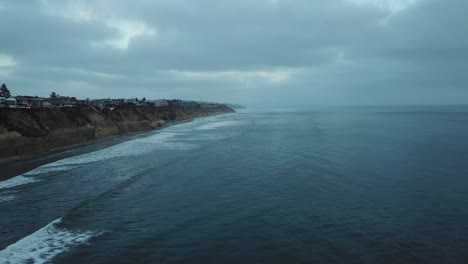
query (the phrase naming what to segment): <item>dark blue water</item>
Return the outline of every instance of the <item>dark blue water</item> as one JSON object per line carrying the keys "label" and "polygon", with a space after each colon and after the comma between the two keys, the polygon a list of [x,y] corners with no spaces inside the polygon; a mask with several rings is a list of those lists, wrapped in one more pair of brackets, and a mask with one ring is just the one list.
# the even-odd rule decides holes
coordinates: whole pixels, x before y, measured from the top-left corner
{"label": "dark blue water", "polygon": [[465,263],[468,259],[468,107],[380,107],[271,110],[245,110],[239,113],[207,118],[138,136],[127,142],[105,149],[52,163],[6,182],[0,182],[0,263]]}

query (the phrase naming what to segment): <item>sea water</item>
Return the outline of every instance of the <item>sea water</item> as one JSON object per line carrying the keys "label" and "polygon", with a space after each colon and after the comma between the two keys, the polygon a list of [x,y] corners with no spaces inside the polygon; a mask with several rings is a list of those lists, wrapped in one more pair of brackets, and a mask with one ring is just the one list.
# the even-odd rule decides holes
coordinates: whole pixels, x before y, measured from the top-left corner
{"label": "sea water", "polygon": [[237,113],[205,118],[136,136],[126,142],[54,162],[0,183],[0,263],[283,263],[466,263],[468,254],[468,108],[461,106],[422,107],[365,107],[305,109],[246,109]]}

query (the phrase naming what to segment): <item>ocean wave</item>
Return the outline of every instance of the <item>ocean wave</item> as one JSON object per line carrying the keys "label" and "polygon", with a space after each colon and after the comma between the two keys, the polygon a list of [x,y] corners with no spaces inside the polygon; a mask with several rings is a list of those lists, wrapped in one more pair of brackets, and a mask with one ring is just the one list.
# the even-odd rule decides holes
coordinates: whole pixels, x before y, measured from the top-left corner
{"label": "ocean wave", "polygon": [[215,129],[228,126],[238,125],[240,123],[237,121],[220,121],[218,122],[208,123],[196,128],[198,130],[208,130]]}
{"label": "ocean wave", "polygon": [[[4,189],[16,187],[22,185],[38,182],[40,180],[27,176],[34,176],[54,172],[60,172],[67,171],[78,168],[82,164],[92,163],[126,156],[133,156],[142,155],[157,150],[189,150],[195,148],[197,145],[185,142],[187,140],[175,141],[170,141],[174,136],[188,134],[183,130],[191,127],[195,124],[202,122],[211,121],[195,128],[197,130],[207,130],[239,124],[239,121],[216,121],[218,117],[210,117],[197,122],[188,123],[175,126],[173,130],[164,132],[141,138],[135,139],[100,150],[84,154],[63,159],[44,165],[6,181],[0,182],[0,189]],[[218,139],[223,137],[209,136],[208,139]]]}
{"label": "ocean wave", "polygon": [[47,263],[57,256],[72,249],[74,247],[85,244],[92,238],[100,235],[102,232],[92,231],[86,231],[70,230],[56,226],[61,223],[61,217],[32,234],[27,236],[6,248],[0,252],[0,264],[32,263],[37,264]]}
{"label": "ocean wave", "polygon": [[0,184],[0,190],[5,189],[7,189],[20,186],[23,185],[39,182],[40,180],[29,177],[26,177],[22,175],[12,178],[5,181],[1,181]]}
{"label": "ocean wave", "polygon": [[5,202],[11,201],[15,199],[15,195],[0,195],[0,203]]}
{"label": "ocean wave", "polygon": [[46,168],[62,166],[78,165],[111,159],[126,156],[134,156],[144,154],[152,151],[159,148],[169,148],[166,141],[176,135],[175,133],[162,133],[143,138],[131,140],[108,148],[97,151],[76,156],[64,159],[42,166],[42,168]]}
{"label": "ocean wave", "polygon": [[[158,134],[129,141],[100,150],[60,160],[44,165],[23,174],[17,177],[38,175],[53,172],[58,172],[71,170],[79,167],[79,165],[96,162],[127,156],[135,156],[145,154],[158,149],[191,149],[194,145],[169,141],[169,139],[179,134],[176,133],[168,133],[164,132]],[[2,185],[0,181],[0,190]]]}
{"label": "ocean wave", "polygon": [[71,170],[79,167],[77,166],[42,166],[21,175],[25,176],[32,176],[46,173],[53,172],[58,172]]}

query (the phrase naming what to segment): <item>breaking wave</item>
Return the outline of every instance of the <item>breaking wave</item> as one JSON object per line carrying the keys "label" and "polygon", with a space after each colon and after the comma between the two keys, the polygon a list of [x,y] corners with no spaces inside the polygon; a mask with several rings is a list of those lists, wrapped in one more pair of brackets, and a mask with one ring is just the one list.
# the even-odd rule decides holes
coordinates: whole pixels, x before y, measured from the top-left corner
{"label": "breaking wave", "polygon": [[216,129],[222,127],[230,126],[239,124],[239,122],[237,121],[218,121],[220,122],[216,122],[205,124],[201,126],[196,128],[198,130],[207,130]]}
{"label": "breaking wave", "polygon": [[168,140],[176,135],[176,133],[160,133],[152,136],[131,140],[105,149],[68,158],[56,161],[39,167],[14,178],[0,183],[0,189],[5,188],[10,188],[38,181],[36,179],[24,177],[25,176],[31,176],[54,172],[68,171],[79,167],[79,165],[89,163],[127,156],[136,156],[160,149],[189,149],[193,147],[192,145],[184,143],[172,142]]}
{"label": "breaking wave", "polygon": [[100,235],[102,232],[90,231],[66,230],[68,229],[57,227],[61,222],[61,217],[32,234],[27,236],[6,248],[0,252],[0,264],[32,263],[37,264],[47,263],[60,254],[68,251],[74,247],[85,244],[92,238]]}
{"label": "breaking wave", "polygon": [[1,181],[0,184],[0,190],[5,189],[7,189],[23,185],[39,182],[40,180],[29,177],[26,177],[21,175],[16,177],[15,177],[5,181]]}
{"label": "breaking wave", "polygon": [[167,140],[177,135],[173,133],[161,133],[155,135],[143,138],[131,140],[105,149],[64,159],[48,164],[28,173],[34,173],[39,170],[43,173],[51,171],[56,171],[58,167],[78,165],[106,160],[126,156],[134,156],[147,153],[157,149],[162,149],[173,148],[175,144],[172,142],[167,142]]}
{"label": "breaking wave", "polygon": [[[175,126],[172,129],[165,132],[159,133],[153,135],[132,140],[100,150],[60,160],[47,164],[8,180],[0,182],[0,189],[7,189],[41,181],[30,176],[34,176],[54,172],[60,172],[67,171],[78,168],[79,165],[107,160],[127,156],[135,156],[145,154],[155,150],[165,150],[169,149],[182,150],[194,149],[195,145],[186,142],[171,140],[170,139],[177,135],[186,134],[184,130],[198,124],[195,122]],[[210,122],[194,128],[197,130],[207,130],[239,124],[239,121],[216,121],[216,117],[211,117],[204,120]],[[215,136],[211,136],[206,139],[220,139]]]}

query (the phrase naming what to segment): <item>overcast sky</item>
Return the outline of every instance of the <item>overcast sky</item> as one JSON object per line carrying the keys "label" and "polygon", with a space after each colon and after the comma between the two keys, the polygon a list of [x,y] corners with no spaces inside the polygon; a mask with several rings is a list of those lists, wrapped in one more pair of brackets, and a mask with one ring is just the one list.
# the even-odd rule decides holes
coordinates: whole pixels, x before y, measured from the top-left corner
{"label": "overcast sky", "polygon": [[454,104],[468,103],[468,0],[161,0],[40,0],[36,1],[0,0],[0,83],[6,82],[13,94],[47,96],[53,91],[63,95],[97,98],[145,97],[150,98],[175,98],[275,106],[303,105]]}

